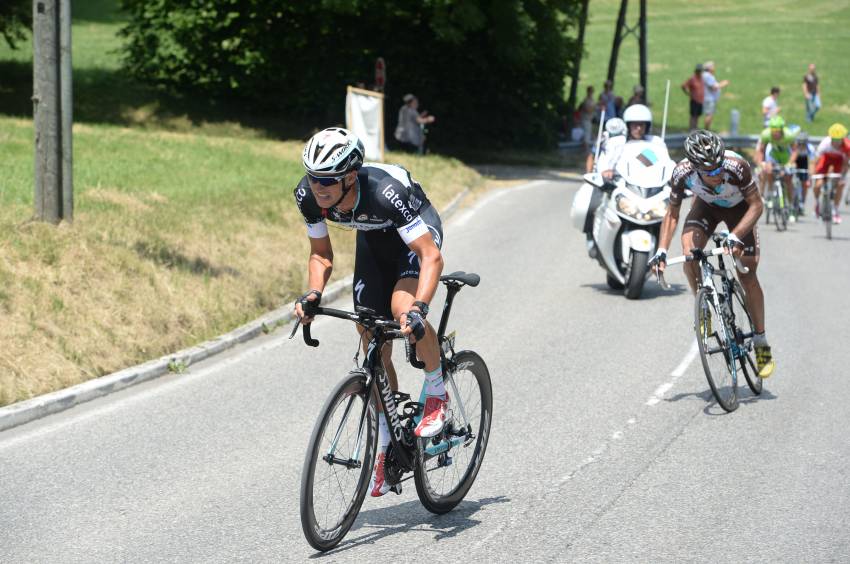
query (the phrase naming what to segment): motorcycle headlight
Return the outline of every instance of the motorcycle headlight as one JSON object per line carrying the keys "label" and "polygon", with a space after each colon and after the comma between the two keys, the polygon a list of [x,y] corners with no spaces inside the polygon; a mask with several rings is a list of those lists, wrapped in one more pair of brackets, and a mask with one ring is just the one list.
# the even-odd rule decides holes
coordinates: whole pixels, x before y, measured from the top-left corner
{"label": "motorcycle headlight", "polygon": [[665,198],[654,205],[649,211],[650,216],[654,219],[662,219],[666,214],[667,209],[669,204],[669,199]]}
{"label": "motorcycle headlight", "polygon": [[616,207],[619,212],[630,217],[634,217],[640,219],[639,211],[637,205],[628,197],[622,194],[618,194],[616,197]]}

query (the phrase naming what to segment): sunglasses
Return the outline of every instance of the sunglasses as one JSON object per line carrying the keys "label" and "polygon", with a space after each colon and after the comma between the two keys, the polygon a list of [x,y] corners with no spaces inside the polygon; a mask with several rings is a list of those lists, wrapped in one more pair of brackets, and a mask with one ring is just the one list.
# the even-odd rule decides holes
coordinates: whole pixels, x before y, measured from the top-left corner
{"label": "sunglasses", "polygon": [[723,169],[722,163],[721,165],[711,170],[700,170],[699,173],[706,176],[713,177],[718,175],[722,173]]}
{"label": "sunglasses", "polygon": [[338,183],[343,180],[344,176],[336,177],[316,177],[312,175],[308,174],[308,178],[311,182],[320,184],[321,186],[328,187],[332,186]]}

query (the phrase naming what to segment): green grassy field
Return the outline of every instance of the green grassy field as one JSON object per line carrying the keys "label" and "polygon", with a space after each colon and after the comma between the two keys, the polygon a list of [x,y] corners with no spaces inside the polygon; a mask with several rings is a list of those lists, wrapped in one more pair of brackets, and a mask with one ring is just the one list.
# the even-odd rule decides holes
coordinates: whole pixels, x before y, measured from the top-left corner
{"label": "green grassy field", "polygon": [[[75,124],[74,128],[75,222],[57,227],[31,221],[33,196],[33,141],[29,47],[15,52],[0,46],[0,320],[0,406],[54,390],[183,348],[229,330],[291,300],[304,289],[308,247],[303,225],[291,192],[303,172],[300,165],[301,139],[278,140],[274,127],[252,127],[251,118],[237,120],[215,108],[188,105],[131,82],[120,71],[117,53],[120,19],[105,1],[75,4],[74,27]],[[387,160],[405,165],[424,186],[438,207],[466,188],[477,189],[485,184],[481,176],[455,159],[390,154]],[[332,230],[335,247],[335,279],[352,269],[353,232]]]}
{"label": "green grassy field", "polygon": [[[806,126],[801,83],[809,62],[816,63],[821,83],[823,108],[808,129],[812,135],[824,135],[828,126],[835,121],[850,123],[850,68],[845,51],[850,25],[850,2],[829,0],[794,1],[790,0],[717,0],[707,3],[684,0],[654,0],[648,3],[648,90],[659,133],[666,80],[671,82],[668,129],[686,130],[688,122],[688,98],[679,87],[692,73],[696,63],[715,60],[717,78],[731,80],[718,103],[714,129],[729,130],[730,109],[736,108],[741,112],[741,133],[755,133],[761,130],[761,102],[774,84],[782,89],[779,103],[786,121]],[[582,98],[586,85],[594,85],[598,96],[606,75],[620,0],[592,0],[586,34],[586,56],[582,63],[579,90]],[[622,43],[614,91],[627,100],[638,81],[638,48],[636,39],[630,35]],[[638,21],[638,2],[631,1],[627,13],[627,23],[632,26]]]}

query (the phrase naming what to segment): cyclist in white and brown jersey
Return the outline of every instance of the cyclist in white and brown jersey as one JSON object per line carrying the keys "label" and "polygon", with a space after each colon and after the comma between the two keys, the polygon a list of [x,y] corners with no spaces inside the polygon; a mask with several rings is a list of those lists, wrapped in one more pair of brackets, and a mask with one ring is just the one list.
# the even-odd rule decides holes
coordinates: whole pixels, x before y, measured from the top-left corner
{"label": "cyclist in white and brown jersey", "polygon": [[[765,317],[763,292],[757,277],[760,250],[757,228],[757,222],[763,211],[763,204],[753,179],[749,163],[735,152],[725,150],[724,142],[718,135],[706,130],[696,130],[689,135],[685,143],[686,158],[679,162],[672,174],[670,204],[662,224],[658,251],[650,263],[662,272],[666,264],[667,250],[677,226],[685,189],[690,189],[695,197],[692,207],[685,221],[682,237],[682,247],[686,253],[695,248],[704,248],[719,222],[725,223],[730,232],[728,239],[733,245],[733,253],[750,271],[746,274],[740,274],[740,281],[745,290],[748,309],[752,317],[755,333],[753,340],[760,377],[767,378],[772,374],[775,364],[765,334]],[[690,262],[684,265],[689,285],[696,292],[699,273],[698,263]]]}

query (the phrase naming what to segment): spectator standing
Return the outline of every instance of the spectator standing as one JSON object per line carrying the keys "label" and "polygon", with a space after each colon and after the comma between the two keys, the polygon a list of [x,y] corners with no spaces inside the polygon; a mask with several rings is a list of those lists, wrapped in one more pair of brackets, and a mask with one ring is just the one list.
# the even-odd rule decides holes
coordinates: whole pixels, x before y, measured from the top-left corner
{"label": "spectator standing", "polygon": [[596,104],[594,100],[594,86],[588,86],[586,90],[586,96],[579,107],[580,121],[583,132],[583,142],[586,155],[586,172],[591,172],[593,164],[593,119],[596,109]]}
{"label": "spectator standing", "polygon": [[425,138],[424,125],[433,123],[436,118],[432,115],[428,115],[428,112],[419,112],[418,108],[419,104],[418,98],[412,94],[406,94],[403,98],[404,104],[400,109],[398,115],[398,124],[393,135],[404,151],[422,154],[425,152]]}
{"label": "spectator standing", "polygon": [[705,91],[704,96],[703,110],[704,122],[704,129],[710,130],[714,115],[716,111],[717,102],[719,101],[721,89],[725,87],[729,84],[728,80],[718,81],[715,76],[715,63],[712,61],[708,61],[703,64],[703,69],[702,77]]}
{"label": "spectator standing", "polygon": [[780,92],[780,88],[777,86],[773,86],[770,91],[770,95],[765,98],[762,102],[763,123],[766,128],[770,119],[778,115],[781,110],[781,106],[778,105],[778,99]]}
{"label": "spectator standing", "polygon": [[617,116],[616,101],[616,97],[612,90],[613,86],[613,82],[610,80],[606,80],[604,84],[604,90],[599,96],[598,102],[600,109],[605,111],[605,120],[607,120]]}
{"label": "spectator standing", "polygon": [[702,77],[703,71],[703,64],[697,64],[695,68],[692,76],[681,85],[682,91],[690,97],[690,108],[689,113],[690,117],[689,124],[689,129],[694,131],[697,127],[699,116],[702,115],[705,90]]}
{"label": "spectator standing", "polygon": [[635,85],[633,90],[633,94],[626,103],[626,107],[633,106],[631,105],[638,104],[647,105],[645,98],[643,86],[639,85]]}
{"label": "spectator standing", "polygon": [[808,73],[804,75],[802,85],[805,98],[807,121],[812,122],[816,114],[821,107],[819,80],[816,71],[815,63],[808,64]]}

